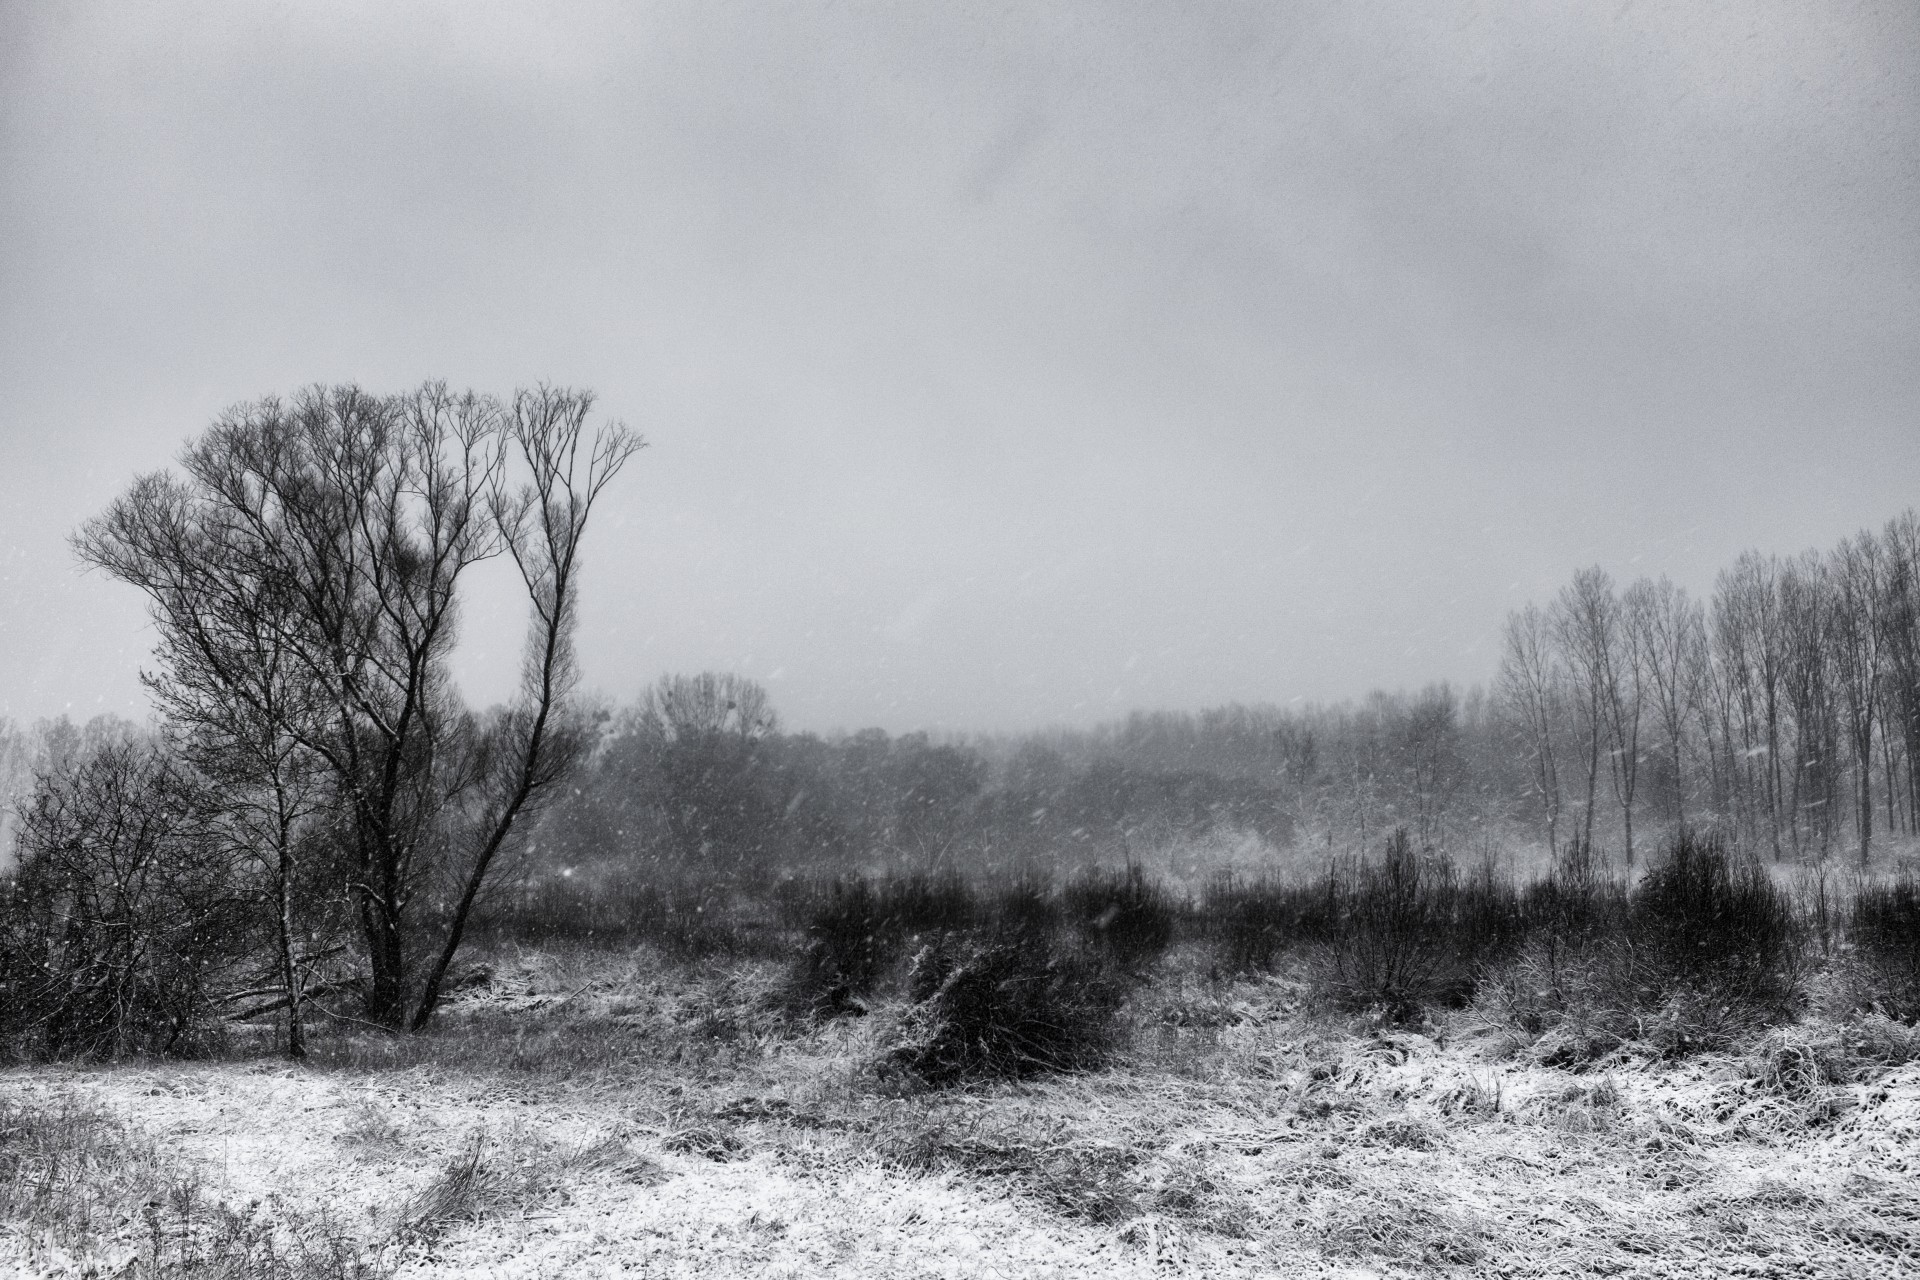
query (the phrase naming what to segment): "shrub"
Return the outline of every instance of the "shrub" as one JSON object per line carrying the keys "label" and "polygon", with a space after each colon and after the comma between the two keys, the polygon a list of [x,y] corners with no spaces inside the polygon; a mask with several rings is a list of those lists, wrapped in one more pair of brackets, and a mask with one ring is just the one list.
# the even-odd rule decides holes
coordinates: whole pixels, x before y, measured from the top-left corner
{"label": "shrub", "polygon": [[1800,977],[1800,937],[1792,902],[1758,864],[1734,862],[1718,839],[1699,839],[1683,831],[1631,893],[1628,924],[1637,996],[1642,1004],[1687,991],[1727,1004],[1738,1003],[1766,1013],[1783,1013],[1797,997]]}
{"label": "shrub", "polygon": [[1340,905],[1336,880],[1331,876],[1305,885],[1267,879],[1236,883],[1229,875],[1210,884],[1203,907],[1204,926],[1212,941],[1217,963],[1228,972],[1241,973],[1272,969],[1281,955],[1298,945],[1327,942],[1336,936]]}
{"label": "shrub", "polygon": [[791,981],[790,994],[817,1016],[830,1016],[841,1012],[864,1011],[855,998],[869,991],[892,952],[882,901],[863,876],[849,882],[835,881],[828,900],[815,910],[808,928],[808,943]]}
{"label": "shrub", "polygon": [[1513,959],[1487,975],[1475,997],[1478,1007],[1498,1021],[1536,1040],[1531,1056],[1546,1065],[1574,1068],[1601,1059],[1639,1035],[1640,1023],[1632,1002],[1613,998],[1631,985],[1612,968],[1626,957],[1624,950],[1605,944],[1570,944],[1544,930],[1532,936]]}
{"label": "shrub", "polygon": [[1095,1067],[1105,1060],[1115,1042],[1115,1016],[1124,997],[1124,987],[1102,968],[1056,947],[1033,946],[1015,934],[997,930],[983,935],[948,935],[921,947],[909,975],[910,1004],[883,1065],[930,1085],[943,1086],[979,1078],[1010,1078]]}
{"label": "shrub", "polygon": [[0,926],[0,1028],[17,1052],[50,1057],[113,1058],[128,1054],[190,1052],[204,1047],[212,1033],[214,995],[244,966],[246,947],[260,920],[228,848],[212,834],[199,781],[150,743],[111,743],[40,779],[21,824],[18,865],[6,889]]}
{"label": "shrub", "polygon": [[787,992],[788,1004],[803,1004],[815,1017],[865,1010],[859,999],[869,993],[909,944],[926,935],[963,930],[976,921],[979,909],[971,888],[960,877],[916,875],[874,883],[864,877],[834,881],[826,897],[813,905],[806,922],[807,946],[790,979]]}
{"label": "shrub", "polygon": [[1528,885],[1519,896],[1519,913],[1527,936],[1551,938],[1559,946],[1579,948],[1624,934],[1628,901],[1625,888],[1613,879],[1563,867]]}
{"label": "shrub", "polygon": [[1846,968],[1847,993],[1856,1008],[1873,1010],[1904,1023],[1920,1023],[1920,883],[1908,875],[1890,882],[1861,885],[1854,899],[1848,923],[1848,935],[1853,949]]}
{"label": "shrub", "polygon": [[998,936],[1017,944],[1041,948],[1052,947],[1061,922],[1061,906],[1046,878],[1032,874],[1022,874],[1001,887],[994,895],[989,912],[991,929]]}
{"label": "shrub", "polygon": [[1487,966],[1509,957],[1517,951],[1528,932],[1528,918],[1517,889],[1490,864],[1482,866],[1463,882],[1453,878],[1444,864],[1435,889],[1440,911],[1445,916],[1444,936],[1459,970],[1471,980]]}
{"label": "shrub", "polygon": [[881,891],[882,913],[891,932],[904,941],[921,934],[961,930],[973,926],[979,919],[979,904],[972,888],[961,875],[950,872],[937,875],[920,873],[886,880]]}
{"label": "shrub", "polygon": [[1394,1021],[1414,1021],[1426,1005],[1453,1001],[1471,989],[1471,980],[1448,934],[1456,898],[1449,866],[1421,859],[1413,851],[1404,829],[1394,833],[1380,862],[1362,864],[1339,892],[1341,911],[1334,940],[1319,950],[1314,967],[1314,986],[1337,1007],[1351,1009],[1378,1008]]}
{"label": "shrub", "polygon": [[1680,835],[1630,893],[1580,867],[1563,868],[1520,897],[1532,934],[1517,956],[1484,985],[1481,1007],[1525,1034],[1539,1037],[1532,1056],[1550,1065],[1577,1066],[1599,1059],[1633,1041],[1669,1056],[1732,1046],[1791,1014],[1799,994],[1801,946],[1792,904],[1759,866],[1734,862],[1719,843]]}
{"label": "shrub", "polygon": [[1158,959],[1173,939],[1176,909],[1165,889],[1148,880],[1140,867],[1130,864],[1122,875],[1091,871],[1070,882],[1064,893],[1065,908],[1084,941],[1100,956],[1126,969],[1139,969]]}

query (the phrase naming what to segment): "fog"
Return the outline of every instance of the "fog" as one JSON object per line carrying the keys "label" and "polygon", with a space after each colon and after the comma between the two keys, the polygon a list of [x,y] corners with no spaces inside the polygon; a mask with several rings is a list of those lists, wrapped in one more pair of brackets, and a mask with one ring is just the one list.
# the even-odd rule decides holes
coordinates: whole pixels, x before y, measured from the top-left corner
{"label": "fog", "polygon": [[[764,683],[792,727],[1001,730],[1101,721],[1132,708],[1313,700],[1492,674],[1504,614],[1596,562],[1620,578],[1665,573],[1698,593],[1740,550],[1821,547],[1913,504],[1920,453],[1920,10],[1909,4],[1189,6],[594,5],[10,5],[0,70],[0,713],[145,715],[137,673],[152,640],[133,589],[77,570],[66,536],[231,403],[325,381],[398,391],[432,377],[497,393],[544,380],[585,387],[650,441],[594,517],[580,647],[590,685],[621,701],[666,671],[732,670]],[[507,695],[523,628],[510,580],[477,580],[459,672],[474,701]]]}

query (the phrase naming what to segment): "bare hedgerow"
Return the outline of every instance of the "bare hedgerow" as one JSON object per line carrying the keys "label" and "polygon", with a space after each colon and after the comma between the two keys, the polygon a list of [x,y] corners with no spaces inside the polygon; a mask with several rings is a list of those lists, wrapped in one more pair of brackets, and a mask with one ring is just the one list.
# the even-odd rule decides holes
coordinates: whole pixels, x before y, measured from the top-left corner
{"label": "bare hedgerow", "polygon": [[1219,967],[1229,974],[1272,970],[1281,957],[1301,946],[1324,943],[1334,938],[1339,916],[1340,899],[1338,881],[1331,874],[1303,884],[1270,878],[1238,880],[1226,875],[1209,884],[1202,908],[1203,920]]}

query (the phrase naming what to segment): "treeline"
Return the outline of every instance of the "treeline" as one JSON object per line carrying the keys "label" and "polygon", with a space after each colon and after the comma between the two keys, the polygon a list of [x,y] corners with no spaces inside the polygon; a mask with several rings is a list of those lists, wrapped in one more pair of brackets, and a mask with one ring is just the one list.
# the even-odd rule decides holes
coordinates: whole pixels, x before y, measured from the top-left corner
{"label": "treeline", "polygon": [[1635,821],[1717,827],[1740,848],[1774,857],[1824,859],[1844,846],[1869,862],[1877,832],[1911,837],[1920,803],[1920,520],[1911,509],[1878,532],[1864,531],[1830,550],[1786,558],[1749,552],[1720,575],[1710,598],[1701,602],[1667,580],[1639,579],[1622,591],[1598,568],[1583,570],[1544,608],[1531,604],[1508,617],[1498,684],[1498,706],[1527,765],[1532,810],[1551,847],[1572,831],[1590,844],[1611,810],[1625,863],[1635,861]]}
{"label": "treeline", "polygon": [[1584,569],[1545,607],[1530,604],[1510,615],[1492,692],[1440,685],[1333,706],[1223,708],[1197,713],[1142,713],[1097,728],[942,741],[870,730],[837,739],[782,733],[764,690],[737,676],[668,677],[609,721],[597,755],[541,836],[556,865],[640,861],[726,870],[943,864],[1066,870],[1093,862],[1116,864],[1227,832],[1312,862],[1366,851],[1386,832],[1405,827],[1417,847],[1470,860],[1537,846],[1548,866],[1570,842],[1631,868],[1644,847],[1690,830],[1715,833],[1741,854],[1818,862],[1844,850],[1866,863],[1879,840],[1913,838],[1920,798],[1920,518],[1911,512],[1826,552],[1786,558],[1744,554],[1703,601],[1667,580],[1638,579],[1621,590],[1601,568]]}
{"label": "treeline", "polygon": [[892,736],[874,728],[831,740],[807,733],[782,733],[765,689],[742,676],[711,674],[664,677],[633,705],[607,718],[599,747],[568,796],[549,813],[529,852],[546,871],[590,865],[643,865],[653,871],[750,878],[770,872],[915,867],[987,870],[1114,861],[1221,827],[1255,833],[1277,845],[1290,835],[1282,789],[1275,780],[1202,768],[1164,766],[1099,755],[1080,759],[1043,742],[937,742],[920,733]]}

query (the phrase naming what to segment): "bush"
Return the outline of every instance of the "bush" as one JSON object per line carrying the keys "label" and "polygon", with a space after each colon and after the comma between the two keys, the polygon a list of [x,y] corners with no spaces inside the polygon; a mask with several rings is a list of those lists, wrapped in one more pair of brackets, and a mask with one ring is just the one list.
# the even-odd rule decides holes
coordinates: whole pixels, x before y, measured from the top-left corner
{"label": "bush", "polygon": [[1628,907],[1626,890],[1617,881],[1578,870],[1559,869],[1529,885],[1519,896],[1519,913],[1527,937],[1549,938],[1562,947],[1585,947],[1601,940],[1624,936]]}
{"label": "bush", "polygon": [[1734,862],[1719,843],[1682,835],[1666,849],[1632,893],[1579,867],[1565,868],[1520,896],[1531,934],[1516,958],[1486,982],[1480,1006],[1527,1035],[1539,1037],[1532,1056],[1549,1065],[1578,1067],[1635,1041],[1669,1056],[1732,1046],[1792,1014],[1800,991],[1801,941],[1791,902],[1759,866]]}
{"label": "bush", "polygon": [[996,935],[1013,943],[1046,949],[1054,946],[1062,916],[1060,904],[1047,880],[1037,875],[1023,874],[1001,887],[994,896],[990,906],[990,925]]}
{"label": "bush", "polygon": [[1334,939],[1319,950],[1314,966],[1314,984],[1321,996],[1342,1009],[1379,1009],[1394,1021],[1414,1021],[1428,1004],[1453,1003],[1471,991],[1471,975],[1449,933],[1458,897],[1449,865],[1422,859],[1412,851],[1405,830],[1398,830],[1389,841],[1381,862],[1361,864],[1348,884],[1337,889],[1341,910]]}
{"label": "bush", "polygon": [[1847,927],[1853,951],[1845,968],[1847,995],[1856,1008],[1875,1011],[1906,1024],[1920,1023],[1920,883],[1908,875],[1891,882],[1862,885],[1854,898]]}
{"label": "bush", "polygon": [[848,882],[835,881],[828,900],[816,909],[808,926],[808,944],[790,983],[790,995],[807,1006],[815,1016],[830,1016],[843,1012],[865,1012],[856,997],[869,992],[892,952],[887,919],[881,900],[863,876]]}
{"label": "bush", "polygon": [[956,875],[934,877],[920,874],[881,882],[878,887],[864,877],[834,881],[825,900],[815,903],[806,920],[807,947],[788,984],[788,1002],[804,1005],[815,1017],[865,1011],[860,998],[868,994],[908,945],[925,935],[962,930],[972,925],[978,917],[977,903],[970,887]]}
{"label": "bush", "polygon": [[910,1004],[882,1065],[933,1087],[985,1078],[1011,1078],[1096,1067],[1105,1061],[1115,1042],[1115,1016],[1124,998],[1124,987],[1101,967],[1055,947],[1037,947],[1003,930],[983,934],[949,935],[921,947],[909,975]]}
{"label": "bush", "polygon": [[1175,906],[1165,890],[1147,879],[1141,868],[1131,864],[1122,875],[1090,871],[1070,883],[1064,892],[1065,909],[1084,940],[1100,957],[1131,971],[1153,964],[1171,943],[1175,924]]}
{"label": "bush", "polygon": [[978,923],[979,904],[973,890],[964,878],[956,873],[936,875],[917,873],[884,881],[881,894],[883,915],[893,933],[903,940],[910,940],[917,935],[966,929]]}
{"label": "bush", "polygon": [[16,1052],[45,1057],[116,1058],[127,1054],[192,1052],[206,1047],[212,1034],[214,997],[238,975],[260,920],[227,846],[213,834],[199,781],[151,744],[111,743],[40,779],[21,824],[17,865],[0,905],[0,1029]]}
{"label": "bush", "polygon": [[1628,924],[1639,1003],[1664,999],[1684,991],[1726,1004],[1741,1004],[1768,1015],[1789,1011],[1799,992],[1801,951],[1799,931],[1792,902],[1758,864],[1734,862],[1718,839],[1699,839],[1683,831],[1631,893]]}
{"label": "bush", "polygon": [[1331,876],[1307,885],[1267,879],[1236,883],[1229,875],[1209,885],[1204,905],[1204,926],[1213,944],[1217,963],[1230,974],[1271,970],[1282,954],[1302,944],[1327,943],[1336,936],[1341,906],[1336,880]]}
{"label": "bush", "polygon": [[1483,866],[1465,881],[1454,880],[1445,864],[1435,889],[1440,911],[1446,919],[1444,932],[1458,970],[1471,980],[1488,966],[1510,957],[1518,950],[1527,935],[1529,922],[1519,892],[1490,865]]}

